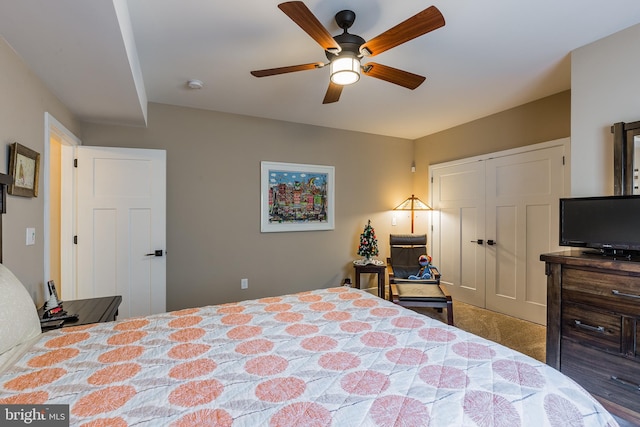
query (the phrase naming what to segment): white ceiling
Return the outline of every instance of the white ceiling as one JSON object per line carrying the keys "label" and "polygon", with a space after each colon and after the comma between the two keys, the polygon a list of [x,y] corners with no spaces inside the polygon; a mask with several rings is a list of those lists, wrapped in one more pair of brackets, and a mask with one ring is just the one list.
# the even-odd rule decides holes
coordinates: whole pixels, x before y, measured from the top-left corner
{"label": "white ceiling", "polygon": [[[368,40],[433,4],[440,9],[446,21],[446,26],[378,55],[374,61],[428,77],[425,83],[414,91],[366,76],[353,86],[344,87],[339,103],[322,105],[329,78],[327,68],[262,78],[251,77],[250,70],[327,61],[322,48],[276,7],[279,0],[0,0],[0,34],[59,99],[83,120],[143,126],[146,122],[146,102],[156,102],[414,139],[535,100],[570,88],[570,51],[640,22],[640,0],[305,0],[306,5],[333,35],[341,33],[333,18],[336,12],[350,8],[358,16],[350,31]],[[205,88],[191,91],[185,84],[188,79],[202,79]]]}

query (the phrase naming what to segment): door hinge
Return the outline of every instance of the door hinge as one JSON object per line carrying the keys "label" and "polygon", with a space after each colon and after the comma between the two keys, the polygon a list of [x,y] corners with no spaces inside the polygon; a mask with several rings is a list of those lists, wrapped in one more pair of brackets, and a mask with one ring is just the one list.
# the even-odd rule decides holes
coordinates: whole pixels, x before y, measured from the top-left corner
{"label": "door hinge", "polygon": [[562,164],[564,167],[565,163],[565,156],[562,156]]}
{"label": "door hinge", "polygon": [[434,180],[432,175],[432,177],[430,179],[431,184],[433,184]]}
{"label": "door hinge", "polygon": [[74,167],[77,168],[78,166],[78,159],[74,159]]}
{"label": "door hinge", "polygon": [[74,236],[73,237],[73,243],[77,245],[78,243],[78,236],[76,235]]}

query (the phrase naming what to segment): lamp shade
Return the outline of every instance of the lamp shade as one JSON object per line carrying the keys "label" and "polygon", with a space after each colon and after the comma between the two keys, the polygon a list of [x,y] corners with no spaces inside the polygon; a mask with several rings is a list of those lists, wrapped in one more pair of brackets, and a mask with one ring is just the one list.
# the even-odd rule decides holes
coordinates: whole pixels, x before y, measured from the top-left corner
{"label": "lamp shade", "polygon": [[340,85],[347,85],[352,84],[358,81],[360,77],[360,61],[356,56],[352,55],[348,52],[344,52],[338,57],[331,61],[330,66],[330,78],[333,83]]}
{"label": "lamp shade", "polygon": [[394,210],[411,210],[411,232],[413,235],[414,229],[414,210],[432,210],[432,208],[428,205],[416,197],[412,193],[412,195],[395,208]]}
{"label": "lamp shade", "polygon": [[394,208],[394,210],[432,210],[432,208],[428,205],[412,194],[411,196],[401,203],[401,204]]}

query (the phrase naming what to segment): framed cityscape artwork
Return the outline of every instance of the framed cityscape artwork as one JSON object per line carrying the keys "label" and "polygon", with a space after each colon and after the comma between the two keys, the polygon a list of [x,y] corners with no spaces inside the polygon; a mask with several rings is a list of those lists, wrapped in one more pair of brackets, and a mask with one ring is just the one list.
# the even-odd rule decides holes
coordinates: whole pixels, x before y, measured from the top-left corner
{"label": "framed cityscape artwork", "polygon": [[335,187],[333,166],[328,166],[261,161],[261,232],[272,232],[333,230],[335,226],[334,207],[334,195]]}

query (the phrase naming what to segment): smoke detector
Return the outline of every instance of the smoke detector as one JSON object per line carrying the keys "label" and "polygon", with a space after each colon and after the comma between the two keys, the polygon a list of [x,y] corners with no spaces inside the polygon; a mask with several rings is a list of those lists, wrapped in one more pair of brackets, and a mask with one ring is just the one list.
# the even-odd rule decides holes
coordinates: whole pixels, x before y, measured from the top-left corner
{"label": "smoke detector", "polygon": [[187,82],[187,86],[191,89],[202,89],[204,85],[202,81],[201,80],[197,80],[193,79],[195,80],[190,80]]}

